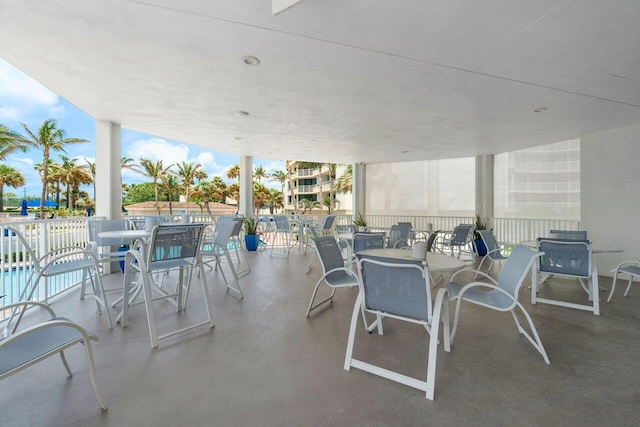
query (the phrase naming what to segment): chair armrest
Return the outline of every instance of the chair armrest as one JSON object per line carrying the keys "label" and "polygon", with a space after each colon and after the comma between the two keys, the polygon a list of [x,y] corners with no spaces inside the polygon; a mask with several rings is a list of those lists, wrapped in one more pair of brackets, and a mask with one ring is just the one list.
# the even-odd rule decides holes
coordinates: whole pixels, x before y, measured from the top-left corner
{"label": "chair armrest", "polygon": [[[488,274],[479,270],[469,269],[463,269],[455,272],[451,277],[450,282],[453,282],[456,277],[460,274],[465,273],[473,273],[477,275],[480,275],[488,279],[492,282],[494,286],[497,286],[497,281],[492,277]],[[476,282],[479,283],[485,283],[486,285],[486,282]]]}
{"label": "chair armrest", "polygon": [[345,267],[339,267],[328,271],[322,276],[320,280],[324,279],[324,278],[330,274],[335,272],[342,271],[346,272],[347,274],[357,278],[359,277],[350,269]]}
{"label": "chair armrest", "polygon": [[62,326],[73,328],[80,334],[85,342],[91,341],[98,341],[99,339],[96,335],[90,334],[83,328],[81,326],[70,320],[62,318],[55,318],[55,319],[42,322],[15,333],[4,339],[0,343],[0,348],[10,344],[14,341],[21,339],[28,335],[44,329]]}
{"label": "chair armrest", "polygon": [[640,266],[640,260],[638,261],[624,261],[617,265],[612,271],[613,272],[627,266]]}
{"label": "chair armrest", "polygon": [[[19,324],[22,319],[24,312],[28,306],[34,306],[42,308],[46,310],[52,318],[57,317],[53,309],[47,305],[43,303],[35,301],[21,301],[13,303],[0,307],[0,311],[6,311],[11,310],[11,313],[0,336],[0,337],[14,334]],[[17,308],[22,307],[25,308],[18,313],[18,318],[12,326],[13,318],[16,316]],[[11,330],[7,335],[7,332],[10,328],[11,326]]]}

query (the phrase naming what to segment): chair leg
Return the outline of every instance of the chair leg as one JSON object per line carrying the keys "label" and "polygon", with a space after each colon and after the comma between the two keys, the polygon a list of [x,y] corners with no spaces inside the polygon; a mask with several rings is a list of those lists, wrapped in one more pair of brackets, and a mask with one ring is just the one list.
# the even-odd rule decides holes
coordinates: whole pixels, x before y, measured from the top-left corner
{"label": "chair leg", "polygon": [[550,362],[546,352],[531,318],[520,302],[516,301],[517,306],[518,306],[524,315],[527,320],[530,329],[533,335],[533,338],[523,329],[518,320],[514,308],[511,311],[512,316],[516,324],[518,331],[528,339],[528,340],[534,347],[542,356],[546,364],[550,364]]}
{"label": "chair leg", "polygon": [[324,280],[323,276],[317,283],[312,294],[311,299],[309,303],[308,309],[306,313],[306,317],[309,317],[310,312],[321,305],[327,302],[331,302],[334,296],[336,290],[335,286],[334,289],[333,287],[330,296],[321,301],[314,305],[313,304],[315,298],[320,285]]}
{"label": "chair leg", "polygon": [[71,371],[66,359],[65,354],[64,356],[64,351],[60,351],[60,355],[62,360],[62,362],[67,372],[68,379],[73,377],[72,371]]}
{"label": "chair leg", "polygon": [[94,274],[87,272],[93,284],[93,277],[95,276],[94,295],[98,308],[100,313],[100,306],[104,307],[105,314],[108,322],[109,328],[113,328],[113,324],[109,310],[109,306],[103,284],[100,276],[99,271],[97,267],[93,269]]}
{"label": "chair leg", "polygon": [[354,304],[354,308],[352,313],[347,346],[344,365],[344,370],[350,371],[351,364],[355,339],[355,332],[357,327],[357,323],[358,311],[361,310],[362,304],[362,298],[361,293],[359,293]]}
{"label": "chair leg", "polygon": [[630,276],[629,282],[624,294],[625,298],[627,296],[633,282],[633,276]]}
{"label": "chair leg", "polygon": [[[612,286],[607,302],[610,302],[613,295],[615,289],[618,276],[619,272],[620,271],[616,269],[616,270],[613,277]],[[631,276],[630,281],[631,282],[632,278]],[[629,287],[630,285],[631,283],[629,283]],[[628,292],[628,287],[627,290]],[[625,295],[626,297],[626,292]]]}
{"label": "chair leg", "polygon": [[97,375],[95,367],[94,359],[92,350],[90,340],[85,338],[84,342],[85,352],[90,371],[91,381],[95,392],[100,402],[102,409],[104,410],[108,409],[106,402],[98,386],[98,382]]}

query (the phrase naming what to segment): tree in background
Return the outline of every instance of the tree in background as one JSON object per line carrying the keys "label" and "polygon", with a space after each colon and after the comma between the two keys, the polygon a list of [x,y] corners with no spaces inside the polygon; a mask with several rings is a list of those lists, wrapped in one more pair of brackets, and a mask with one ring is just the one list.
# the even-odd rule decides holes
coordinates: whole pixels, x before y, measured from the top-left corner
{"label": "tree in background", "polygon": [[169,211],[170,215],[173,215],[172,207],[172,203],[173,197],[176,193],[179,188],[179,185],[176,178],[175,174],[167,174],[162,177],[162,183],[165,190],[167,194],[169,205]]}
{"label": "tree in background", "polygon": [[24,176],[20,172],[13,168],[3,164],[0,164],[0,212],[4,211],[3,199],[4,195],[4,187],[6,186],[16,188],[24,185],[25,181]]}
{"label": "tree in background", "polygon": [[337,178],[334,185],[336,193],[346,193],[352,191],[353,183],[353,168],[351,164],[347,164],[345,171],[341,176]]}
{"label": "tree in background", "polygon": [[280,183],[281,185],[281,191],[280,193],[283,199],[282,202],[282,207],[284,207],[284,194],[285,190],[284,189],[286,181],[288,180],[290,176],[290,172],[289,171],[285,172],[280,170],[276,170],[271,173],[271,180],[269,181],[276,181]]}
{"label": "tree in background", "polygon": [[154,197],[157,214],[160,215],[158,192],[159,183],[162,181],[163,176],[167,174],[173,165],[164,168],[162,160],[153,161],[149,159],[141,158],[139,165],[133,165],[131,169],[143,175],[151,178],[154,190]]}
{"label": "tree in background", "polygon": [[[67,145],[90,142],[88,140],[76,138],[67,138],[65,130],[57,128],[57,121],[54,119],[46,119],[38,128],[35,133],[28,128],[26,124],[20,123],[26,133],[26,137],[21,137],[16,140],[16,143],[41,150],[43,155],[42,165],[48,165],[51,151],[62,151],[66,153],[64,149]],[[49,167],[43,167],[41,175],[42,185],[40,204],[40,217],[44,217],[44,205],[49,182],[48,177]]]}
{"label": "tree in background", "polygon": [[266,179],[270,176],[263,167],[264,166],[260,165],[255,167],[253,174],[253,180],[257,179],[258,182],[261,182],[262,179]]}
{"label": "tree in background", "polygon": [[181,179],[182,183],[185,190],[185,195],[187,203],[186,212],[188,216],[189,213],[188,206],[190,186],[193,185],[196,178],[204,179],[208,176],[201,168],[201,163],[192,162],[188,163],[183,161],[181,164],[177,164],[178,172],[177,170],[176,175]]}
{"label": "tree in background", "polygon": [[12,131],[6,126],[0,123],[0,160],[4,161],[8,155],[16,151],[20,151],[25,152],[28,150],[28,146],[20,141],[21,137],[18,133]]}

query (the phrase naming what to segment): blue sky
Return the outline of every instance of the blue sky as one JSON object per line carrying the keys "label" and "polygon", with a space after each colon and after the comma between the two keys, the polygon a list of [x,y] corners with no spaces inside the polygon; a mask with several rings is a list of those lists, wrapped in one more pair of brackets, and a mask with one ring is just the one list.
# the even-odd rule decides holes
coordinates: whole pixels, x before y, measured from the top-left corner
{"label": "blue sky", "polygon": [[[59,162],[59,154],[64,154],[71,158],[78,158],[77,164],[85,163],[85,158],[90,161],[95,160],[95,120],[91,117],[0,58],[0,122],[16,132],[24,133],[20,123],[24,123],[34,132],[46,118],[58,119],[58,127],[64,129],[69,137],[87,139],[91,143],[71,145],[66,149],[67,153],[52,153],[51,158]],[[136,162],[142,157],[154,160],[162,160],[165,166],[184,161],[201,163],[203,168],[209,174],[209,179],[216,175],[221,176],[227,183],[226,172],[229,166],[240,162],[237,156],[209,150],[179,142],[137,132],[123,128],[121,138],[122,155],[131,158]],[[25,187],[15,189],[5,187],[5,192],[12,192],[21,196],[26,187],[26,195],[39,196],[42,185],[38,174],[34,169],[34,164],[41,162],[42,154],[38,151],[32,150],[26,153],[20,153],[9,156],[4,163],[20,171],[25,177]],[[284,160],[254,159],[254,165],[261,165],[269,172],[276,170],[284,170]],[[123,170],[122,177],[124,182],[129,184],[149,181],[146,177],[129,170]],[[263,184],[279,189],[281,184],[264,181]],[[92,194],[92,186],[83,186],[82,189]]]}

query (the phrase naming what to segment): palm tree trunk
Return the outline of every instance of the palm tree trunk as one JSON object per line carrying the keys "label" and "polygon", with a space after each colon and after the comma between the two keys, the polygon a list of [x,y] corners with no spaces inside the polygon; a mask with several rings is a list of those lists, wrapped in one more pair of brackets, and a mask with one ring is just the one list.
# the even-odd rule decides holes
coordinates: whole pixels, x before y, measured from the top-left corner
{"label": "palm tree trunk", "polygon": [[213,216],[212,213],[210,209],[209,202],[210,200],[209,196],[204,196],[203,198],[206,208],[207,211],[210,216]]}
{"label": "palm tree trunk", "polygon": [[159,199],[157,182],[155,179],[153,182],[154,186],[155,204],[156,210],[158,215],[160,215],[159,202],[158,198]]}
{"label": "palm tree trunk", "polygon": [[40,218],[44,218],[44,205],[48,183],[48,171],[49,149],[45,149],[43,152],[43,171],[42,178],[43,182],[42,186],[40,204],[39,215],[40,213]]}

